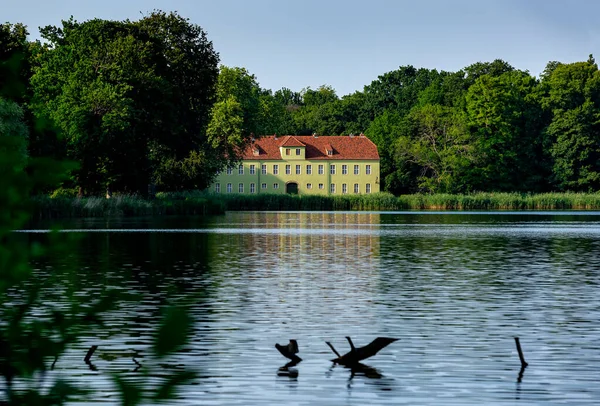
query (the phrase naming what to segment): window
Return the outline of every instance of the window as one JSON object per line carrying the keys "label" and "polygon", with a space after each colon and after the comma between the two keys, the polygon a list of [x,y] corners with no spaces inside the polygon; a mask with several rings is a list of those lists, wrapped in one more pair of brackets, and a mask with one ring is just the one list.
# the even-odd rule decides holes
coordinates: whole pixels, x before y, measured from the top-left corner
{"label": "window", "polygon": [[262,164],[261,167],[261,171],[263,175],[266,175],[267,173],[267,166],[266,164]]}
{"label": "window", "polygon": [[253,175],[255,174],[255,166],[256,165],[252,164],[250,166],[250,174]]}
{"label": "window", "polygon": [[291,150],[288,148],[287,147],[285,151],[287,152],[285,154],[289,156],[291,154]]}
{"label": "window", "polygon": [[324,165],[318,165],[318,173],[319,175],[323,175],[324,173]]}
{"label": "window", "polygon": [[301,155],[301,150],[300,148],[296,148],[296,154],[297,156]]}
{"label": "window", "polygon": [[278,183],[274,183],[273,185],[273,189],[278,189],[279,188],[279,184]]}
{"label": "window", "polygon": [[354,175],[359,175],[359,165],[354,165]]}
{"label": "window", "polygon": [[243,164],[240,164],[238,168],[238,172],[241,176],[242,175],[244,174],[244,169]]}
{"label": "window", "polygon": [[279,165],[275,164],[273,166],[273,174],[277,175],[278,173],[278,166]]}
{"label": "window", "polygon": [[324,190],[324,184],[323,183],[319,183],[318,188],[322,190],[323,188]]}
{"label": "window", "polygon": [[232,185],[231,183],[227,183],[227,193],[232,193]]}
{"label": "window", "polygon": [[255,193],[255,183],[251,183],[250,186],[250,193]]}
{"label": "window", "polygon": [[312,173],[312,165],[308,164],[306,167],[306,173],[307,175],[311,175]]}
{"label": "window", "polygon": [[301,174],[301,165],[296,165],[296,174],[299,175]]}
{"label": "window", "polygon": [[239,183],[238,190],[239,193],[244,193],[244,185],[243,183]]}
{"label": "window", "polygon": [[343,183],[345,184],[342,184],[342,194],[347,194],[347,184]]}
{"label": "window", "polygon": [[342,173],[343,175],[347,175],[348,171],[348,166],[346,165],[342,165]]}
{"label": "window", "polygon": [[370,192],[371,194],[371,186],[370,184],[366,184],[365,193],[369,194]]}
{"label": "window", "polygon": [[336,173],[336,169],[335,164],[331,164],[330,167],[330,174],[333,175]]}
{"label": "window", "polygon": [[291,165],[287,164],[289,165],[286,165],[286,173],[287,175],[291,174]]}
{"label": "window", "polygon": [[355,183],[357,184],[354,184],[354,192],[355,194],[359,194],[359,184]]}
{"label": "window", "polygon": [[261,189],[267,189],[267,183],[262,183],[261,185]]}
{"label": "window", "polygon": [[232,175],[233,169],[232,167],[228,167],[227,170],[227,175]]}
{"label": "window", "polygon": [[371,165],[366,165],[366,174],[369,175],[371,174]]}
{"label": "window", "polygon": [[312,189],[312,184],[310,183],[309,182],[306,186],[307,189]]}
{"label": "window", "polygon": [[330,193],[335,193],[335,184],[330,184]]}
{"label": "window", "polygon": [[215,186],[215,193],[220,193],[220,183],[216,183]]}

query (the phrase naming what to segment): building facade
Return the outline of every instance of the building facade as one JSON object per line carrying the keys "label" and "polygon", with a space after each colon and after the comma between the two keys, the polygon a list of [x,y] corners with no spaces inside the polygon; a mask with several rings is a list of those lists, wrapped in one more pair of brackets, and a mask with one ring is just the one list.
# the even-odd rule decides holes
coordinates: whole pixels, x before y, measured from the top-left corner
{"label": "building facade", "polygon": [[359,136],[268,136],[255,140],[245,152],[239,165],[221,172],[211,187],[211,192],[220,193],[242,193],[246,194],[275,193],[336,195],[341,194],[365,194],[380,192],[380,162],[377,146],[363,134]]}

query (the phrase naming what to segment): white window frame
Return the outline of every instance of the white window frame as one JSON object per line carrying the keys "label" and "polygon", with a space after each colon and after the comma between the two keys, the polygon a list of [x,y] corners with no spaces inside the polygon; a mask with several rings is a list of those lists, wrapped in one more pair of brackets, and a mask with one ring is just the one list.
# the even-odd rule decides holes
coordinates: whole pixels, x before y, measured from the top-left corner
{"label": "white window frame", "polygon": [[232,175],[233,171],[233,167],[227,167],[227,175]]}
{"label": "white window frame", "polygon": [[318,173],[319,175],[323,175],[324,173],[324,165],[320,164],[318,166]]}
{"label": "white window frame", "polygon": [[335,184],[331,183],[333,184],[330,184],[330,193],[333,194],[335,193],[335,188],[336,190]]}
{"label": "white window frame", "polygon": [[279,184],[278,183],[274,183],[273,185],[273,189],[279,189]]}
{"label": "white window frame", "polygon": [[323,183],[319,183],[318,187],[320,190],[324,189],[324,184]]}
{"label": "white window frame", "polygon": [[331,164],[330,167],[330,173],[331,175],[335,175],[336,173],[336,166],[335,164]]}
{"label": "white window frame", "polygon": [[359,185],[360,184],[356,183],[354,185],[354,192],[355,194],[359,194],[360,193],[359,190]]}
{"label": "white window frame", "polygon": [[359,165],[354,165],[354,175],[359,175],[360,171],[359,170]]}
{"label": "white window frame", "polygon": [[301,174],[301,165],[296,165],[296,174],[299,175]]}
{"label": "white window frame", "polygon": [[220,193],[220,183],[216,183],[215,186],[215,193]]}
{"label": "white window frame", "polygon": [[348,184],[344,183],[342,185],[342,194],[347,194],[347,185]]}
{"label": "white window frame", "polygon": [[256,166],[253,164],[251,164],[250,167],[250,174],[253,175],[255,174],[256,170]]}
{"label": "white window frame", "polygon": [[261,189],[266,190],[267,188],[267,183],[262,183],[261,185]]}
{"label": "white window frame", "polygon": [[227,193],[232,193],[232,183],[227,183]]}
{"label": "white window frame", "polygon": [[311,183],[307,183],[306,188],[310,190],[311,188],[312,190],[312,184]]}
{"label": "white window frame", "polygon": [[366,174],[369,175],[371,174],[371,165],[366,165]]}
{"label": "white window frame", "polygon": [[345,164],[343,164],[342,167],[342,173],[343,175],[347,175],[348,171],[348,166]]}
{"label": "white window frame", "polygon": [[370,194],[371,192],[371,184],[369,183],[366,184],[365,192],[366,194]]}
{"label": "white window frame", "polygon": [[286,170],[285,168],[286,174],[286,175],[290,175],[291,173],[291,166],[290,164],[286,164]]}
{"label": "white window frame", "polygon": [[238,173],[239,175],[243,175],[244,173],[244,168],[243,164],[240,164],[238,167]]}
{"label": "white window frame", "polygon": [[276,175],[279,173],[279,169],[278,164],[274,164],[273,167],[273,174]]}
{"label": "white window frame", "polygon": [[255,183],[250,183],[250,193],[252,194],[256,192],[255,188],[256,189]]}
{"label": "white window frame", "polygon": [[307,164],[306,167],[306,173],[307,175],[311,175],[312,173],[312,166],[311,164]]}
{"label": "white window frame", "polygon": [[244,185],[243,183],[239,183],[238,186],[238,193],[244,193]]}
{"label": "white window frame", "polygon": [[267,173],[267,166],[266,164],[262,164],[261,167],[261,173],[264,175],[268,174]]}

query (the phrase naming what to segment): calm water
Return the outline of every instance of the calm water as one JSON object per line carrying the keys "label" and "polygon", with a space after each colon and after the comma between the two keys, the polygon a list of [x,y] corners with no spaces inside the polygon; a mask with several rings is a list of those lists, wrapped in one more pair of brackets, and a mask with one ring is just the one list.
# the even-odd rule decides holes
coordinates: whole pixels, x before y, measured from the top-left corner
{"label": "calm water", "polygon": [[[80,220],[63,225],[78,238],[77,249],[51,263],[42,261],[34,264],[40,276],[60,278],[64,263],[75,264],[81,270],[76,281],[80,295],[97,296],[106,285],[138,296],[109,315],[106,328],[91,332],[58,361],[53,376],[62,376],[96,391],[90,400],[100,403],[118,402],[109,374],[118,373],[151,385],[161,376],[144,377],[131,358],[149,366],[155,363],[149,353],[150,333],[164,304],[187,298],[195,321],[193,339],[186,348],[157,367],[167,372],[183,367],[194,368],[200,376],[178,393],[177,404],[229,405],[500,404],[600,404],[600,213],[280,213],[246,212],[205,219],[195,218],[100,220]],[[349,349],[344,337],[350,335],[356,345],[364,345],[379,335],[400,338],[364,363],[369,367],[357,372],[331,364],[332,353],[324,341],[330,341],[343,354]],[[297,376],[278,376],[278,369],[288,361],[275,350],[274,343],[286,343],[291,337],[298,340],[302,362],[296,366]],[[529,366],[519,378],[520,363],[513,340],[518,335]],[[93,360],[96,372],[81,361],[92,343],[99,346]],[[44,239],[44,233],[23,233],[23,239]]]}

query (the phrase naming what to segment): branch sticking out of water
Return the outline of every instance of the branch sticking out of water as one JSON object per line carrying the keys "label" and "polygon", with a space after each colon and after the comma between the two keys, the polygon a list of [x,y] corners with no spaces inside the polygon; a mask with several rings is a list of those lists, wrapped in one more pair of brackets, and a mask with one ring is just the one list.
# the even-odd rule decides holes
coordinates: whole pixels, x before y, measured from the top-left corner
{"label": "branch sticking out of water", "polygon": [[84,359],[85,364],[90,362],[90,359],[98,347],[97,345],[92,345],[88,351]]}
{"label": "branch sticking out of water", "polygon": [[398,339],[385,337],[379,337],[373,340],[372,342],[365,346],[356,348],[353,343],[350,337],[346,337],[350,345],[351,351],[341,356],[329,342],[326,342],[337,356],[339,357],[331,361],[335,363],[348,366],[354,365],[367,358],[374,356],[381,350]]}
{"label": "branch sticking out of water", "polygon": [[519,339],[519,337],[514,337],[515,342],[516,344],[517,350],[520,360],[522,369],[523,369],[528,366],[528,363],[525,361],[521,347]]}

